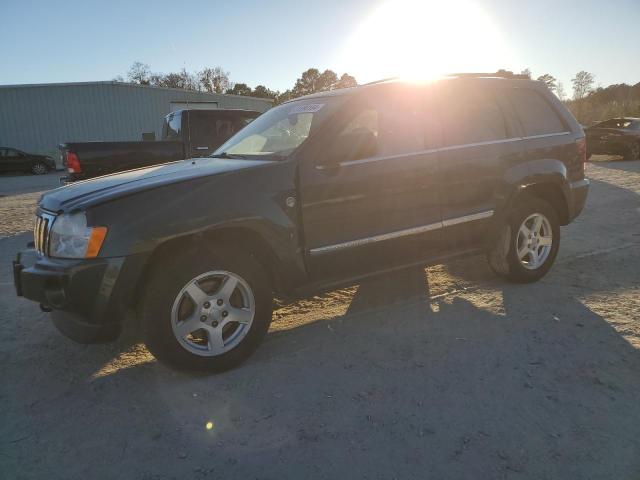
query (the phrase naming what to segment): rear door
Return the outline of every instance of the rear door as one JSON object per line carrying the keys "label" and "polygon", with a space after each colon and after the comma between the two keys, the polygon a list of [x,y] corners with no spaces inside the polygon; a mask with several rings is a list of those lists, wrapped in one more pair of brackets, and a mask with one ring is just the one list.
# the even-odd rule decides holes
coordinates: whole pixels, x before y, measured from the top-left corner
{"label": "rear door", "polygon": [[[335,120],[332,127],[318,142],[324,146],[321,154],[314,158],[304,159],[301,168],[302,215],[308,254],[308,264],[314,279],[354,276],[435,254],[441,249],[440,194],[437,178],[437,150],[431,146],[436,143],[439,132],[432,130],[427,131],[425,142],[425,114],[421,89],[409,90],[405,88],[379,95],[356,99],[349,102]],[[348,145],[350,137],[356,139],[373,135],[376,141],[376,148],[337,164],[327,156],[333,145]],[[432,106],[427,103],[428,114],[433,122]]]}
{"label": "rear door", "polygon": [[517,144],[519,139],[518,133],[508,127],[503,111],[498,101],[497,89],[490,82],[470,82],[443,83],[440,96],[443,127],[443,141],[439,162],[443,187],[442,206],[444,241],[448,248],[455,250],[464,250],[476,247],[484,241],[499,198],[502,175],[509,166],[519,161]]}

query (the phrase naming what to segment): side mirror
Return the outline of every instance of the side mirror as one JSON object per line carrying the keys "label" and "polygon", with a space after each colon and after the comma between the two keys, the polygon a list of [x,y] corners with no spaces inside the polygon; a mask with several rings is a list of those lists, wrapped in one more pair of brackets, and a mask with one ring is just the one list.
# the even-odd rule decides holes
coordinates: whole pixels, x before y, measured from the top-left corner
{"label": "side mirror", "polygon": [[338,136],[335,140],[332,147],[328,149],[325,159],[322,163],[327,166],[336,166],[341,162],[357,160],[375,156],[378,150],[377,138],[371,130],[363,129],[360,129]]}

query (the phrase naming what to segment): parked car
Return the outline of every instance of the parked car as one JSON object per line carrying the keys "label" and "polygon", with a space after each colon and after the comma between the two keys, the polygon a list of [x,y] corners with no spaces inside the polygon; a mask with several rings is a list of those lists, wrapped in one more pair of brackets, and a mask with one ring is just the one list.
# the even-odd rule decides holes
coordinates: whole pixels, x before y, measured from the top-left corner
{"label": "parked car", "polygon": [[616,118],[601,122],[585,129],[587,141],[587,152],[588,158],[594,154],[617,155],[622,155],[625,160],[636,160],[640,159],[640,118],[624,117],[626,118]]}
{"label": "parked car", "polygon": [[22,151],[14,148],[4,147],[0,147],[0,172],[25,172],[32,173],[36,175],[40,175],[45,174],[51,170],[56,170],[55,160],[48,156],[28,153]]}
{"label": "parked car", "polygon": [[19,254],[13,265],[17,293],[52,311],[53,322],[66,335],[82,343],[111,340],[119,333],[127,310],[138,311],[145,343],[158,359],[174,367],[218,371],[238,365],[257,347],[269,328],[274,297],[297,298],[411,265],[427,265],[470,254],[485,253],[494,272],[511,281],[525,283],[538,280],[550,270],[559,248],[560,226],[569,224],[583,210],[590,182],[584,176],[586,153],[584,132],[570,113],[542,82],[491,78],[450,78],[426,85],[386,82],[306,96],[271,109],[228,140],[210,158],[198,158],[112,175],[50,191],[39,200],[35,230],[35,248]]}
{"label": "parked car", "polygon": [[207,156],[231,136],[259,116],[259,112],[244,110],[217,109],[215,110],[181,110],[171,113],[165,117],[163,125],[162,141],[116,142],[71,142],[60,145],[64,165],[70,175],[62,179],[63,183],[87,179],[108,174],[187,158]]}

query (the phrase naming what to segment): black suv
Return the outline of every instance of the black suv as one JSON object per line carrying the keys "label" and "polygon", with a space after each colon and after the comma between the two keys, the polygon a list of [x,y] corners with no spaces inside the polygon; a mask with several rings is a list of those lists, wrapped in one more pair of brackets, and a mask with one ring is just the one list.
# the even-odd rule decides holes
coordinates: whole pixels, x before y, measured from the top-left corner
{"label": "black suv", "polygon": [[456,256],[486,252],[494,272],[514,282],[533,282],[547,274],[558,252],[561,226],[570,223],[584,207],[590,182],[584,176],[586,153],[583,129],[543,83],[524,80],[455,77],[428,84],[384,82],[303,97],[271,109],[228,140],[209,158],[197,158],[111,175],[59,188],[41,196],[35,224],[35,249],[22,252],[13,264],[17,293],[42,304],[62,333],[80,342],[112,340],[119,332],[127,309],[139,312],[144,341],[157,358],[175,367],[221,371],[238,364],[256,348],[270,327],[273,297],[294,298],[409,265],[439,263]]}

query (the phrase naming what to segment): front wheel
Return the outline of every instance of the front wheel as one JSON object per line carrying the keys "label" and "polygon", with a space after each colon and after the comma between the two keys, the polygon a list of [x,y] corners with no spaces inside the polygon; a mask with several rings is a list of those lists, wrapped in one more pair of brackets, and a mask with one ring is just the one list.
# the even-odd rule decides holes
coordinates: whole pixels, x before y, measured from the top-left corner
{"label": "front wheel", "polygon": [[271,320],[273,299],[267,276],[260,264],[247,253],[228,248],[221,248],[213,253],[203,252],[194,252],[177,256],[165,264],[157,265],[147,286],[142,311],[142,326],[145,343],[155,358],[172,367],[189,370],[222,371],[232,368],[240,363],[254,351],[265,336]]}
{"label": "front wheel", "polygon": [[513,282],[520,283],[528,283],[536,281],[543,277],[550,269],[558,252],[560,240],[560,228],[556,212],[550,204],[536,197],[525,196],[520,200],[507,221],[501,228],[494,246],[488,255],[489,264],[495,273]]}

